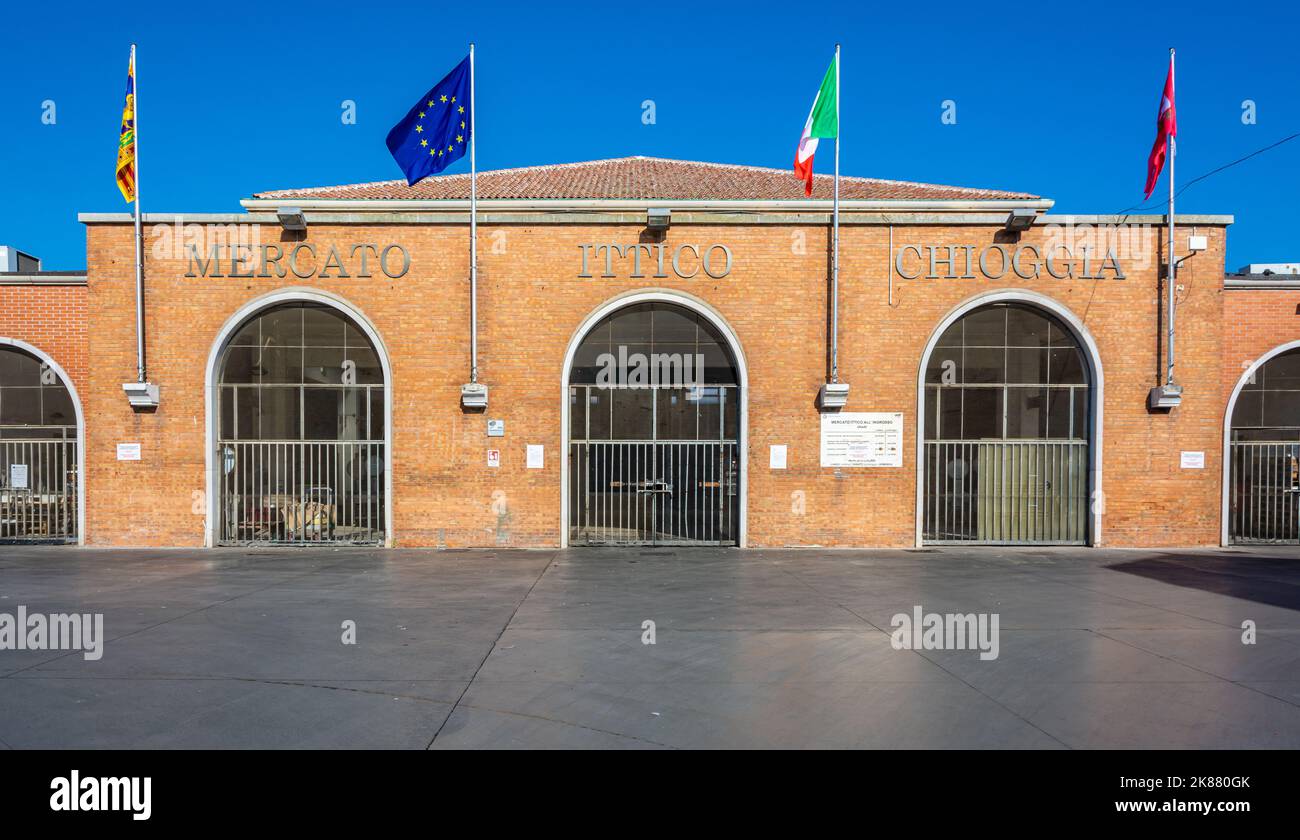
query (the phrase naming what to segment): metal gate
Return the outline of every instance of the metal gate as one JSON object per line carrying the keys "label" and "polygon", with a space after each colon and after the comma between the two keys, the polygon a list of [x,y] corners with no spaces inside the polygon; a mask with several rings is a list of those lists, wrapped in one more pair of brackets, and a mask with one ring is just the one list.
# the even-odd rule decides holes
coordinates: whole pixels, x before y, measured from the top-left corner
{"label": "metal gate", "polygon": [[77,507],[78,455],[76,427],[28,427],[0,427],[0,543],[72,543],[77,541],[78,511]]}
{"label": "metal gate", "polygon": [[688,441],[583,441],[570,444],[570,541],[575,544],[602,545],[732,545],[736,544],[738,473],[737,443]]}
{"label": "metal gate", "polygon": [[1231,444],[1229,532],[1231,542],[1241,544],[1300,543],[1300,442],[1236,441]]}
{"label": "metal gate", "polygon": [[924,542],[940,544],[1086,544],[1088,536],[1088,443],[1076,440],[1005,440],[981,441],[937,440],[925,442]]}
{"label": "metal gate", "polygon": [[222,473],[219,505],[220,527],[219,541],[225,544],[383,544],[385,536],[385,444],[380,441],[222,441],[219,446]]}

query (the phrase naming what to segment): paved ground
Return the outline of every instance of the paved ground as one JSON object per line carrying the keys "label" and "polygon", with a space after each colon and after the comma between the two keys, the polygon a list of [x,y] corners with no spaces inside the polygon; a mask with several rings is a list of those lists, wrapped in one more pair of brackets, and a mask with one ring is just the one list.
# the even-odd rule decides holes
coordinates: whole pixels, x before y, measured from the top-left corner
{"label": "paved ground", "polygon": [[[0,747],[1035,747],[1300,747],[1300,550],[1193,551],[1004,550],[849,551],[613,550],[466,552],[321,550],[106,551],[43,547],[0,547],[0,613],[103,612],[108,643],[99,662],[64,652],[0,651]],[[975,651],[899,651],[890,646],[891,617],[917,605],[929,612],[996,613],[1000,616],[1000,657],[982,662]],[[1257,644],[1243,645],[1241,624],[1250,619],[1258,628]],[[340,643],[345,619],[357,624],[357,645]],[[641,643],[645,620],[656,622],[656,645]]]}

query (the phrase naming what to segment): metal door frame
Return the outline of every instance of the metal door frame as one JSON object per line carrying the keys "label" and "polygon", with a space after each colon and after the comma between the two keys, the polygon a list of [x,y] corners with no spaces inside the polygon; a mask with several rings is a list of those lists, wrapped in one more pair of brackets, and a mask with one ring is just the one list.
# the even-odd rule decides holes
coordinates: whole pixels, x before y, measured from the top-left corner
{"label": "metal door frame", "polygon": [[561,473],[559,485],[559,544],[561,548],[568,547],[570,470],[569,455],[571,445],[568,407],[570,374],[577,349],[589,331],[604,318],[623,308],[641,303],[666,303],[688,309],[707,319],[725,338],[735,363],[740,394],[738,440],[738,472],[737,533],[736,546],[743,548],[747,545],[748,459],[747,447],[749,382],[746,358],[735,331],[719,313],[703,300],[682,292],[653,289],[627,292],[609,299],[591,311],[580,323],[571,337],[562,363],[558,403],[561,427]]}

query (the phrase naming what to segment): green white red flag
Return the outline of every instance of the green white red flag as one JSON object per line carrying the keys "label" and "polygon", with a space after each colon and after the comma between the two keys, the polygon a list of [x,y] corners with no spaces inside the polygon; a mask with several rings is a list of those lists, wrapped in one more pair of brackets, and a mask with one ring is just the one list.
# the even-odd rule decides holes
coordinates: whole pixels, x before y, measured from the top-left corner
{"label": "green white red flag", "polygon": [[805,195],[811,197],[813,184],[813,160],[820,138],[835,138],[838,134],[837,56],[832,62],[824,77],[811,109],[799,142],[794,163],[794,174],[805,182]]}

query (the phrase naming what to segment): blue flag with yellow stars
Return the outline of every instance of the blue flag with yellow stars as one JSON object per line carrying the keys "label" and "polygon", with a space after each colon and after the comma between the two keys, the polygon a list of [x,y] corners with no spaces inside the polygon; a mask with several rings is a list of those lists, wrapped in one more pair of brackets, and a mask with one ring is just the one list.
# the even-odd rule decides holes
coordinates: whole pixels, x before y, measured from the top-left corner
{"label": "blue flag with yellow stars", "polygon": [[468,56],[413,106],[406,115],[388,134],[386,144],[393,157],[405,174],[410,186],[426,177],[438,173],[466,153],[470,137],[470,60]]}

